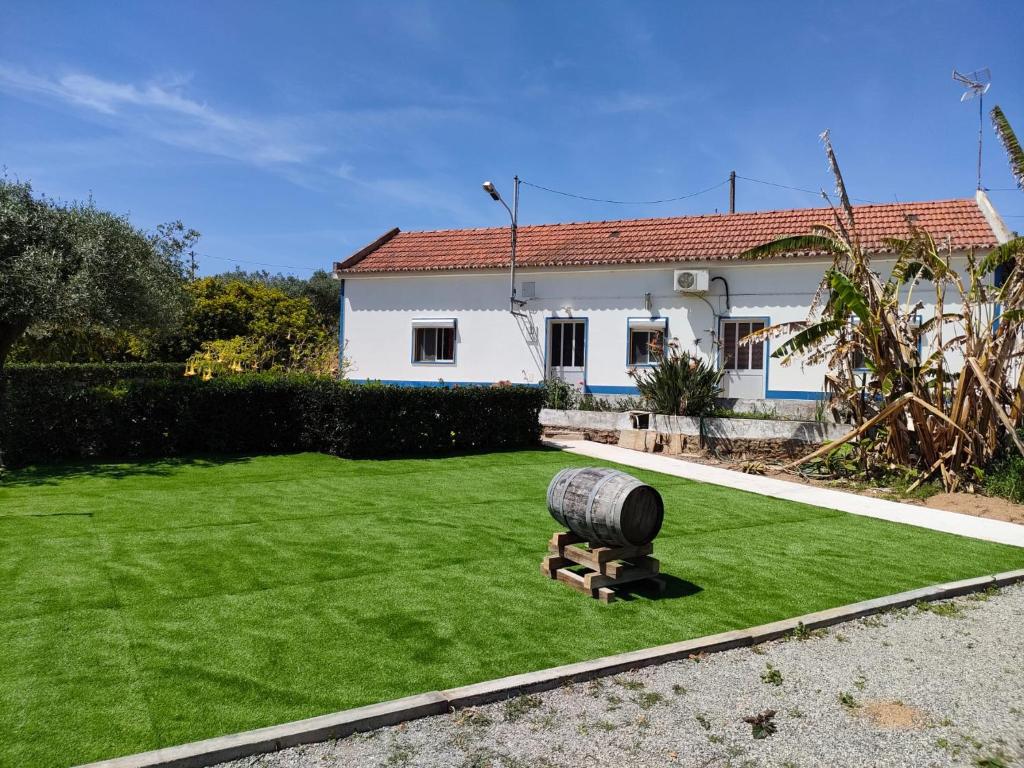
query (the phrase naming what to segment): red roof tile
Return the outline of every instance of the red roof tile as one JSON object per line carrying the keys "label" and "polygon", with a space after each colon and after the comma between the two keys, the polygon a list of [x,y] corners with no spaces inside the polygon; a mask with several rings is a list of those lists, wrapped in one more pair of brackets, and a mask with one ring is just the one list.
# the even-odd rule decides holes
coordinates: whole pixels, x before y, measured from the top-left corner
{"label": "red roof tile", "polygon": [[[525,267],[630,264],[734,259],[748,248],[783,236],[807,234],[814,224],[831,224],[834,220],[831,209],[819,208],[730,214],[522,226],[518,229],[517,266]],[[504,268],[509,264],[509,227],[415,232],[391,231],[334,267],[342,273],[359,273]],[[995,247],[997,238],[973,199],[855,206],[855,218],[864,248],[875,253],[887,252],[884,239],[908,234],[907,216],[914,215],[916,224],[942,241],[949,237],[956,249]]]}

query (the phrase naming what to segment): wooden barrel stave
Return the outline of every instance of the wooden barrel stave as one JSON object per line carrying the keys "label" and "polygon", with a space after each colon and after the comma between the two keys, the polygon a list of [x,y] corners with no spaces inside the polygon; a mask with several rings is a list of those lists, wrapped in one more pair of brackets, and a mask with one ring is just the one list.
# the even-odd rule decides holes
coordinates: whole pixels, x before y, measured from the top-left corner
{"label": "wooden barrel stave", "polygon": [[548,508],[555,520],[592,544],[611,546],[636,546],[648,543],[655,537],[660,529],[664,513],[663,501],[657,491],[628,474],[614,469],[589,467],[567,469],[557,473],[549,485],[547,499]]}

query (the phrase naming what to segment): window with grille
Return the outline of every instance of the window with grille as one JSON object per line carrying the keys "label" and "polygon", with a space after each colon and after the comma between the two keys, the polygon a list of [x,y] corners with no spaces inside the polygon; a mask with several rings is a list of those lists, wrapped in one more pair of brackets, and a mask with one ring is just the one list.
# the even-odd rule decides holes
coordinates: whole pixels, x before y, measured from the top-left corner
{"label": "window with grille", "polygon": [[743,320],[731,321],[722,321],[722,369],[741,371],[749,370],[755,371],[764,369],[764,341],[760,340],[747,344],[742,344],[743,339],[752,333],[763,330],[766,324],[761,321]]}

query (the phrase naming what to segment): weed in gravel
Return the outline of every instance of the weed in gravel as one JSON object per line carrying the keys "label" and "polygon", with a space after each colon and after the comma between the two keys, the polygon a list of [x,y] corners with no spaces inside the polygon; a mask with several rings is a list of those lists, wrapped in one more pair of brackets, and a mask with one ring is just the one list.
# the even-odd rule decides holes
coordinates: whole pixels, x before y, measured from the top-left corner
{"label": "weed in gravel", "polygon": [[613,711],[619,709],[622,702],[622,698],[614,694],[609,694],[606,699],[606,701],[608,704],[607,711]]}
{"label": "weed in gravel", "polygon": [[763,655],[766,653],[766,649],[764,648],[763,644],[757,644],[750,647],[751,652],[757,655]]}
{"label": "weed in gravel", "polygon": [[853,695],[845,691],[839,693],[838,699],[841,705],[849,709],[857,709],[860,705]]}
{"label": "weed in gravel", "polygon": [[413,760],[416,754],[415,748],[405,744],[398,744],[392,743],[389,747],[385,765],[389,768],[398,768],[401,766],[408,766],[413,764]]}
{"label": "weed in gravel", "polygon": [[642,709],[650,709],[664,701],[664,696],[656,691],[645,691],[634,699],[635,703]]}
{"label": "weed in gravel", "polygon": [[701,713],[695,714],[695,719],[704,730],[708,731],[711,729],[711,725],[710,721],[705,714]]}
{"label": "weed in gravel", "polygon": [[605,681],[600,679],[596,679],[590,681],[587,685],[587,690],[590,695],[596,698],[600,697],[605,687]]}
{"label": "weed in gravel", "polygon": [[771,663],[767,663],[765,669],[761,674],[761,679],[764,683],[778,686],[782,686],[783,678],[781,671],[775,667]]}
{"label": "weed in gravel", "polygon": [[871,628],[878,628],[887,626],[880,614],[873,614],[875,615],[866,616],[860,619],[860,622],[863,626]]}
{"label": "weed in gravel", "polygon": [[848,642],[849,638],[844,634],[840,633],[835,633],[834,637],[836,641],[841,643]]}
{"label": "weed in gravel", "polygon": [[675,695],[683,695],[687,693],[687,689],[683,686],[679,684],[675,684],[672,686],[672,690]]}
{"label": "weed in gravel", "polygon": [[594,727],[605,732],[610,732],[616,729],[616,724],[610,721],[604,720],[598,720],[594,725]]}
{"label": "weed in gravel", "polygon": [[967,599],[976,602],[984,602],[997,595],[1000,593],[1000,589],[994,585],[990,585],[983,591],[973,593],[967,596]]}
{"label": "weed in gravel", "polygon": [[483,747],[478,747],[465,756],[460,768],[494,768],[498,765],[497,761],[499,757],[494,751]]}
{"label": "weed in gravel", "polygon": [[854,687],[859,691],[864,691],[867,683],[867,678],[862,674],[858,674],[853,683]]}
{"label": "weed in gravel", "polygon": [[788,635],[788,639],[792,639],[802,641],[806,641],[811,639],[823,637],[827,635],[827,630],[823,629],[811,629],[799,621],[797,625]]}
{"label": "weed in gravel", "polygon": [[974,765],[980,768],[1009,768],[1010,760],[1005,754],[1000,751],[994,754],[983,756],[979,756],[974,759]]}
{"label": "weed in gravel", "polygon": [[753,739],[764,739],[776,732],[777,728],[774,722],[776,711],[772,709],[767,709],[760,713],[743,718],[743,721],[751,725],[752,735]]}
{"label": "weed in gravel", "polygon": [[787,712],[787,716],[793,718],[804,718],[804,712],[797,707],[791,707]]}
{"label": "weed in gravel", "polygon": [[521,718],[533,710],[542,706],[542,701],[538,696],[523,695],[506,701],[504,709],[504,717],[507,722],[513,722]]}
{"label": "weed in gravel", "polygon": [[614,683],[628,690],[639,690],[645,687],[642,681],[619,677],[616,677],[612,679]]}
{"label": "weed in gravel", "polygon": [[724,737],[720,735],[716,734],[708,734],[708,742],[716,744],[720,744],[724,742]]}
{"label": "weed in gravel", "polygon": [[639,714],[634,721],[636,726],[640,730],[645,730],[650,727],[650,720],[648,716],[644,714]]}
{"label": "weed in gravel", "polygon": [[958,604],[952,601],[929,602],[923,601],[918,601],[915,605],[916,610],[921,613],[926,612],[941,616],[954,618],[961,616],[962,610]]}
{"label": "weed in gravel", "polygon": [[798,764],[793,761],[788,760],[781,763],[780,768],[799,768]]}
{"label": "weed in gravel", "polygon": [[556,712],[552,711],[535,717],[530,720],[531,726],[533,730],[553,730],[556,726],[558,722],[558,717]]}
{"label": "weed in gravel", "polygon": [[491,717],[481,710],[475,707],[469,707],[456,713],[453,720],[456,725],[464,726],[464,725],[481,727],[490,725],[493,721]]}

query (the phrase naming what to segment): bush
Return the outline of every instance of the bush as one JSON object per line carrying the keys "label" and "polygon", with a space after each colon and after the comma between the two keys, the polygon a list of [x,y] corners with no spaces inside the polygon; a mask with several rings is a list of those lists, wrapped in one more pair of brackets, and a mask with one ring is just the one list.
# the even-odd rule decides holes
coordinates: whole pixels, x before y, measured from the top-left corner
{"label": "bush", "polygon": [[179,379],[184,375],[184,363],[159,363],[37,363],[9,364],[4,369],[3,375],[12,388],[42,386],[48,387],[60,384],[88,386],[112,386],[129,380],[152,379]]}
{"label": "bush", "polygon": [[160,378],[120,380],[112,385],[86,386],[66,380],[37,380],[29,387],[15,377],[11,379],[7,405],[0,419],[0,435],[9,467],[71,459],[121,459],[154,458],[194,453],[273,453],[306,450],[351,457],[399,456],[502,449],[534,444],[540,436],[538,413],[544,397],[542,389],[519,386],[416,389],[374,384],[358,385],[326,378],[256,374],[201,381],[194,378]]}
{"label": "bush", "polygon": [[1008,456],[996,462],[985,472],[984,487],[984,492],[989,495],[1002,497],[1017,503],[1024,503],[1024,458],[1018,454]]}
{"label": "bush", "polygon": [[654,411],[662,414],[692,416],[710,415],[716,408],[716,399],[720,391],[719,383],[722,375],[722,371],[717,371],[707,362],[679,351],[671,343],[666,353],[661,355],[656,365],[651,368],[630,370],[630,375],[636,383],[642,397]]}

